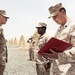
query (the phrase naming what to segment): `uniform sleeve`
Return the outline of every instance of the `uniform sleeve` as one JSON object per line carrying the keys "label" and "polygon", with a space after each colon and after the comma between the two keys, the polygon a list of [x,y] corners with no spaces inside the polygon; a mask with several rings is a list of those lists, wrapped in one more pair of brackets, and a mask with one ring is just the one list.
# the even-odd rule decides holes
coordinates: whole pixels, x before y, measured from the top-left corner
{"label": "uniform sleeve", "polygon": [[72,48],[63,52],[58,54],[58,62],[59,60],[60,64],[63,64],[75,62],[75,25],[73,26],[72,26],[69,32],[70,41],[73,46],[72,47]]}

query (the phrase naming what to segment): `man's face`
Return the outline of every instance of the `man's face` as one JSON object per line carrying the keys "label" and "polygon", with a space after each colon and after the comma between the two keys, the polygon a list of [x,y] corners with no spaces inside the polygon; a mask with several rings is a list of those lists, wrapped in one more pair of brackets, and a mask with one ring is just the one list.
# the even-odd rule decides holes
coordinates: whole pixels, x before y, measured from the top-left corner
{"label": "man's face", "polygon": [[54,21],[58,24],[63,25],[65,20],[64,15],[62,12],[58,12],[57,15],[52,17]]}
{"label": "man's face", "polygon": [[7,20],[7,17],[5,17],[1,15],[0,16],[0,20],[1,24],[6,24]]}
{"label": "man's face", "polygon": [[40,27],[38,29],[37,27],[38,34],[43,34],[44,32],[44,28]]}

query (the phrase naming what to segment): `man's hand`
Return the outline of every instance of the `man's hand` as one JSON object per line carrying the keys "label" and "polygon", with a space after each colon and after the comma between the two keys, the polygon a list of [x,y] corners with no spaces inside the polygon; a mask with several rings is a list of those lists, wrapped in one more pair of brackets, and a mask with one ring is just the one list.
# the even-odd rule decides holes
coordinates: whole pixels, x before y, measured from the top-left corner
{"label": "man's hand", "polygon": [[50,48],[51,53],[42,53],[42,55],[46,57],[46,56],[50,58],[58,59],[58,53],[51,49]]}

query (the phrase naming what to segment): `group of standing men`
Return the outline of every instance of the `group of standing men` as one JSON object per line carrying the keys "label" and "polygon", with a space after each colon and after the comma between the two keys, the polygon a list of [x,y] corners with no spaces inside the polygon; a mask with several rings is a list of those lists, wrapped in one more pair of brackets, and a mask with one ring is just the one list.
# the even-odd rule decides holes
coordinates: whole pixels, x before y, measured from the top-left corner
{"label": "group of standing men", "polygon": [[[60,4],[56,4],[55,6],[52,6],[49,8],[50,16],[49,18],[53,18],[54,21],[59,25],[60,25],[60,26],[57,31],[55,37],[56,38],[72,44],[72,48],[69,49],[64,51],[65,52],[62,52],[58,53],[51,49],[51,53],[52,51],[51,55],[50,53],[46,53],[42,54],[43,55],[38,54],[38,52],[42,46],[44,46],[45,43],[49,40],[46,34],[46,30],[47,26],[45,23],[38,23],[40,24],[36,27],[38,32],[41,36],[39,38],[37,46],[35,50],[34,49],[35,56],[34,60],[36,63],[36,67],[37,75],[51,75],[50,69],[52,69],[52,75],[75,75],[75,22],[70,19],[67,15],[66,13],[66,9],[62,6],[62,3],[58,3]],[[3,10],[0,10],[0,75],[4,75],[3,74],[5,68],[6,58],[7,58],[6,56],[6,52],[7,48],[6,45],[6,41],[4,37],[3,32],[2,25],[6,23],[6,22],[9,17],[5,16],[6,14],[7,13]],[[69,67],[67,66],[70,65]],[[66,67],[66,72],[65,70]]]}
{"label": "group of standing men", "polygon": [[37,24],[39,25],[36,27],[38,32],[39,35],[40,33],[40,36],[38,40],[37,46],[34,51],[34,60],[36,63],[36,69],[37,75],[75,75],[75,21],[73,21],[67,16],[65,7],[62,6],[62,3],[58,3],[60,4],[57,4],[53,6],[52,6],[48,9],[50,13],[50,14],[49,18],[53,18],[54,21],[59,25],[60,25],[54,37],[65,42],[72,44],[72,47],[64,51],[59,53],[54,51],[55,50],[50,49],[50,51],[53,53],[44,53],[40,55],[39,53],[38,55],[38,51],[42,48],[40,47],[43,47],[46,42],[47,44],[47,42],[50,38],[50,37],[46,35],[46,32],[47,24],[42,22]]}

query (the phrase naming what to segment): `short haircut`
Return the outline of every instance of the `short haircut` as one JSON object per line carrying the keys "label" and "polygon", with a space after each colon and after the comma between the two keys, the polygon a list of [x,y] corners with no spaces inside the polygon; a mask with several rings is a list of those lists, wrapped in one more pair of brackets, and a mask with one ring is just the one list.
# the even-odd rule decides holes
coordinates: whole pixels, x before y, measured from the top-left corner
{"label": "short haircut", "polygon": [[63,10],[66,12],[66,9],[64,7],[60,9],[59,12]]}

